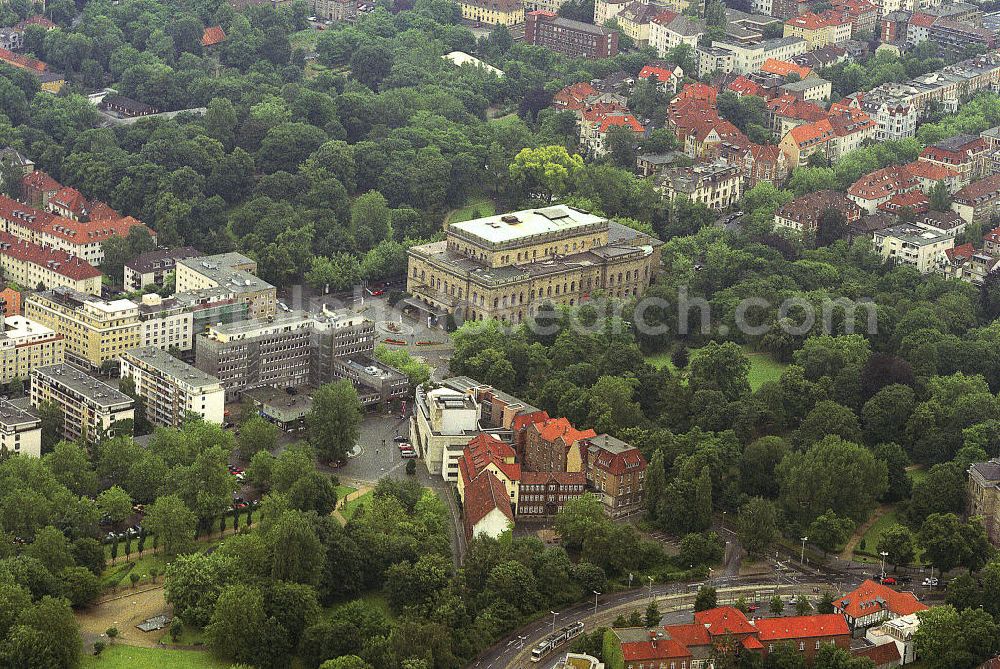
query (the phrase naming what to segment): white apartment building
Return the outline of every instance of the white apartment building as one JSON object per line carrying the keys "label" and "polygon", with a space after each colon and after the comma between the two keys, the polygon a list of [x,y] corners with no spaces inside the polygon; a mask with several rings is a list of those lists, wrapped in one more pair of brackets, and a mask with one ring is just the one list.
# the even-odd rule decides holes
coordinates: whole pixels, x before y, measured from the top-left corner
{"label": "white apartment building", "polygon": [[920,273],[925,274],[937,271],[946,260],[945,251],[954,247],[954,236],[938,233],[914,225],[902,224],[874,233],[874,247],[884,260],[891,260],[896,264],[903,264],[915,267]]}
{"label": "white apartment building", "polygon": [[649,45],[655,48],[660,57],[665,57],[670,50],[681,44],[688,44],[693,50],[697,48],[699,37],[707,31],[702,21],[682,15],[663,14],[651,19],[649,29]]}
{"label": "white apartment building", "polygon": [[914,136],[916,132],[918,114],[915,106],[903,104],[883,103],[876,110],[874,116],[877,125],[876,134],[876,141],[880,142],[891,140],[903,139]]}
{"label": "white apartment building", "polygon": [[0,451],[16,455],[23,455],[37,458],[41,456],[41,419],[3,400],[0,404]]}
{"label": "white apartment building", "polygon": [[800,37],[783,37],[763,41],[759,43],[744,45],[720,41],[713,41],[712,46],[730,51],[732,55],[732,67],[731,71],[740,74],[746,74],[759,71],[766,60],[773,58],[778,60],[789,61],[793,57],[806,52],[808,47],[808,42]]}
{"label": "white apartment building", "polygon": [[63,413],[63,436],[70,441],[83,440],[89,443],[95,443],[102,439],[116,434],[116,426],[122,422],[134,420],[134,402],[131,397],[87,374],[81,369],[68,364],[33,368],[30,379],[30,404],[37,408],[44,402],[54,402]]}
{"label": "white apartment building", "polygon": [[139,307],[139,318],[141,326],[141,347],[152,347],[166,351],[174,348],[180,351],[192,350],[193,342],[193,311],[187,303],[178,302],[175,298],[163,298],[157,294],[143,294]]}
{"label": "white apartment building", "polygon": [[224,421],[225,391],[219,380],[157,348],[145,347],[125,352],[121,358],[121,377],[132,379],[136,392],[144,401],[147,417],[153,424],[171,427],[179,427],[191,413],[208,422],[221,425]]}
{"label": "white apartment building", "polygon": [[15,378],[26,380],[34,367],[64,363],[64,337],[45,326],[18,315],[5,317],[0,335],[0,383],[9,383]]}

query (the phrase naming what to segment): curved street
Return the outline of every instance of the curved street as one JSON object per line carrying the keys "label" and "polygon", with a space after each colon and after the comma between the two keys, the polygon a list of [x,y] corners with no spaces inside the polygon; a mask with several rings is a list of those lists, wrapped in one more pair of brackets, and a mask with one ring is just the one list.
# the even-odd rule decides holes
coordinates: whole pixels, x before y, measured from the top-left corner
{"label": "curved street", "polygon": [[[587,633],[600,626],[608,626],[620,614],[627,615],[636,609],[644,611],[650,597],[655,598],[663,615],[662,624],[690,622],[694,599],[698,588],[706,582],[690,583],[652,584],[654,585],[599,596],[595,607],[594,602],[580,603],[558,612],[554,619],[556,628],[580,621],[584,622]],[[717,588],[719,604],[732,603],[742,596],[748,601],[759,601],[762,608],[753,614],[757,617],[769,616],[767,609],[770,598],[777,593],[787,600],[793,595],[804,594],[814,600],[824,588],[840,593],[852,590],[864,580],[865,574],[832,574],[825,576],[806,575],[800,572],[788,572],[782,575],[779,570],[776,576],[750,577],[726,576],[714,579],[707,583]],[[553,630],[553,617],[548,615],[515,631],[487,650],[467,665],[467,669],[526,669],[531,666],[540,669],[551,669],[568,648],[568,643],[536,664],[530,661],[530,650]]]}

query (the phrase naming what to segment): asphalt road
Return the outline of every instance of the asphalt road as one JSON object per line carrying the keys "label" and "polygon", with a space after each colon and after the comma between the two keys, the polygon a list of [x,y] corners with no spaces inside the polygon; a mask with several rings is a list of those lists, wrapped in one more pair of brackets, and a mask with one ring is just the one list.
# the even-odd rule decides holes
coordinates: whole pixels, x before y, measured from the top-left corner
{"label": "asphalt road", "polygon": [[[690,622],[694,596],[700,583],[671,583],[633,589],[598,597],[596,612],[593,600],[573,606],[557,613],[556,628],[580,621],[586,623],[585,631],[591,631],[596,627],[608,624],[621,613],[626,615],[635,609],[644,610],[651,595],[655,597],[664,615],[664,624]],[[761,577],[745,577],[727,576],[712,580],[710,584],[718,589],[720,602],[733,601],[742,595],[751,601],[755,592],[768,601],[776,591],[786,598],[794,594],[804,594],[815,600],[816,592],[825,588],[839,593],[851,590],[863,580],[861,575],[834,576],[819,578],[776,569],[776,575]],[[551,668],[568,649],[569,643],[536,664],[530,661],[530,650],[552,631],[552,616],[547,616],[507,636],[467,665],[467,669],[504,669]],[[766,615],[767,602],[763,602],[756,616]]]}

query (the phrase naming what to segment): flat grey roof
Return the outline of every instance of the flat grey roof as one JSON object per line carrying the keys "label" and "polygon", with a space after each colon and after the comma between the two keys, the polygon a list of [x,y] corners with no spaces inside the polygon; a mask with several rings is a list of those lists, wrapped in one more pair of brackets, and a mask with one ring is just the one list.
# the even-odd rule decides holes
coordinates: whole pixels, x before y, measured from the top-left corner
{"label": "flat grey roof", "polygon": [[123,357],[131,357],[150,366],[163,374],[181,381],[185,384],[197,388],[201,388],[220,385],[220,380],[160,349],[152,347],[142,347],[127,351]]}
{"label": "flat grey roof", "polygon": [[815,87],[824,85],[831,82],[819,77],[808,77],[808,78],[797,81],[786,83],[779,87],[788,91],[805,91]]}
{"label": "flat grey roof", "polygon": [[81,369],[69,364],[59,364],[33,368],[32,373],[44,377],[64,386],[100,406],[109,408],[124,404],[133,404],[133,399],[115,388],[89,375]]}
{"label": "flat grey roof", "polygon": [[0,402],[0,423],[5,427],[13,427],[30,424],[40,423],[40,419],[8,401]]}
{"label": "flat grey roof", "polygon": [[565,205],[557,205],[544,208],[523,210],[450,224],[448,231],[463,233],[495,244],[514,241],[534,236],[561,232],[590,225],[606,224],[608,219],[584,212]]}

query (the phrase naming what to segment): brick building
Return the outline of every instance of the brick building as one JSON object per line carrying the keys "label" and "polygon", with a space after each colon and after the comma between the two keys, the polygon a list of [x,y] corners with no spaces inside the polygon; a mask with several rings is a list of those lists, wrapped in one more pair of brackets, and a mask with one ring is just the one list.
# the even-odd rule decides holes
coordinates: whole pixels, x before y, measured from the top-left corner
{"label": "brick building", "polygon": [[575,57],[600,58],[614,57],[618,51],[618,35],[616,31],[604,27],[559,17],[554,12],[540,11],[528,12],[525,17],[525,43],[546,48]]}

